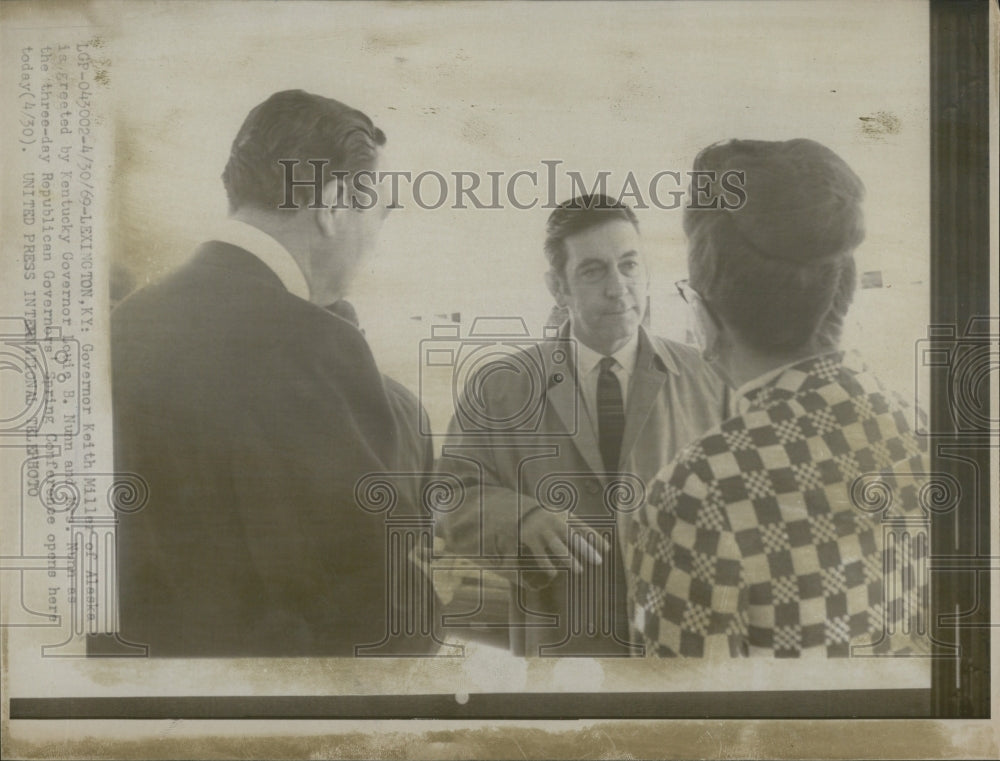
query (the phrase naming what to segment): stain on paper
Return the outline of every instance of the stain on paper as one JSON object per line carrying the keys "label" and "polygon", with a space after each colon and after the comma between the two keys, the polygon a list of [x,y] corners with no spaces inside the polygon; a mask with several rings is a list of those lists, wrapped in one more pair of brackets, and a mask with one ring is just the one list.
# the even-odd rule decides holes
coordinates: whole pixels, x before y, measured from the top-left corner
{"label": "stain on paper", "polygon": [[893,112],[879,111],[871,115],[859,117],[861,134],[865,137],[875,140],[883,140],[888,135],[897,135],[901,129],[901,121]]}

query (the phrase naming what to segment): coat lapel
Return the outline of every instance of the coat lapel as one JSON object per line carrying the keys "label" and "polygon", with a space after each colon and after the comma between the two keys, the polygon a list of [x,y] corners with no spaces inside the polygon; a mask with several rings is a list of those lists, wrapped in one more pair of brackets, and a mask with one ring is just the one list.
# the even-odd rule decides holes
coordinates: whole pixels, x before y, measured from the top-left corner
{"label": "coat lapel", "polygon": [[658,398],[671,370],[677,372],[673,358],[663,352],[657,351],[643,329],[640,328],[636,366],[630,386],[626,410],[626,425],[622,443],[620,466],[627,460],[650,416],[650,411]]}
{"label": "coat lapel", "polygon": [[[596,474],[601,473],[605,470],[599,449],[597,439],[578,387],[575,348],[571,348],[569,356],[571,360],[564,365],[557,366],[551,362],[552,351],[546,351],[547,405],[554,410],[562,425],[564,433],[569,434],[561,446],[574,446],[591,471]],[[560,331],[559,338],[567,342],[567,346],[572,346],[573,342],[568,336],[568,322]]]}

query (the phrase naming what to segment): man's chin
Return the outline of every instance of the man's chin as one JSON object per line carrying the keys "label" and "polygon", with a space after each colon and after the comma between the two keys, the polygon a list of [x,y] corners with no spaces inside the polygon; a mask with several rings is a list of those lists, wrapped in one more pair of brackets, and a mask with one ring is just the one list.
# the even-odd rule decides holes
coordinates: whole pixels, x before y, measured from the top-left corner
{"label": "man's chin", "polygon": [[607,345],[624,345],[637,333],[639,324],[638,320],[628,320],[630,321],[620,323],[612,329],[605,332],[605,339],[604,343]]}
{"label": "man's chin", "polygon": [[629,338],[638,330],[639,322],[638,315],[634,309],[618,315],[611,315],[608,321],[608,335],[613,335],[618,338]]}
{"label": "man's chin", "polygon": [[601,323],[589,325],[590,329],[585,335],[575,334],[576,338],[595,351],[602,353],[612,353],[610,347],[615,347],[615,350],[629,341],[638,332],[639,320],[634,311],[625,314],[626,319],[610,320],[605,316]]}

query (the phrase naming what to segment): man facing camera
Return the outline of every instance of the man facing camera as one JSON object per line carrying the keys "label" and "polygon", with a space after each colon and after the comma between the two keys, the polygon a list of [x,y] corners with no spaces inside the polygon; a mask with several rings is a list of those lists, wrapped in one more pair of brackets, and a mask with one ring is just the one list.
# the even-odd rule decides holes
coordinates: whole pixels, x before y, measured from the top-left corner
{"label": "man facing camera", "polygon": [[615,656],[637,654],[630,646],[619,522],[643,500],[645,482],[686,443],[722,420],[726,401],[723,383],[691,348],[649,334],[641,325],[649,278],[636,219],[631,209],[603,195],[587,195],[562,203],[549,217],[545,250],[550,267],[545,280],[557,304],[570,315],[556,336],[541,343],[544,388],[535,389],[526,372],[483,372],[460,404],[480,404],[483,420],[511,420],[533,394],[539,397],[541,413],[531,430],[514,433],[499,424],[495,431],[470,431],[456,415],[438,468],[461,477],[468,487],[465,505],[439,522],[450,552],[480,556],[487,566],[517,557],[512,644],[527,655]]}
{"label": "man facing camera", "polygon": [[[376,169],[385,136],[364,114],[337,101],[299,91],[278,92],[250,112],[234,141],[223,175],[231,216],[181,267],[122,302],[112,314],[112,360],[116,469],[138,474],[150,484],[147,507],[121,520],[118,532],[121,634],[159,656],[355,655],[355,647],[378,642],[386,632],[384,525],[355,505],[354,485],[366,473],[395,470],[401,454],[401,421],[363,335],[356,326],[322,307],[344,296],[359,265],[374,246],[386,209],[369,203],[350,203],[353,174]],[[292,183],[279,160],[326,161],[320,183]]]}

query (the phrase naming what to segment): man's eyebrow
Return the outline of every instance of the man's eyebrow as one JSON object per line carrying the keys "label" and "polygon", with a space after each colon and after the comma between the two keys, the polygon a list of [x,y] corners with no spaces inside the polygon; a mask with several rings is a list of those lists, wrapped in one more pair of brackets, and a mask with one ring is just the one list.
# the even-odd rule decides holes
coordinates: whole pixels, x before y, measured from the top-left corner
{"label": "man's eyebrow", "polygon": [[603,259],[595,257],[591,257],[583,260],[576,265],[575,269],[579,270],[592,265],[606,266],[606,261]]}
{"label": "man's eyebrow", "polygon": [[631,249],[619,255],[619,259],[623,259],[632,256],[636,257],[640,255],[636,249]]}

